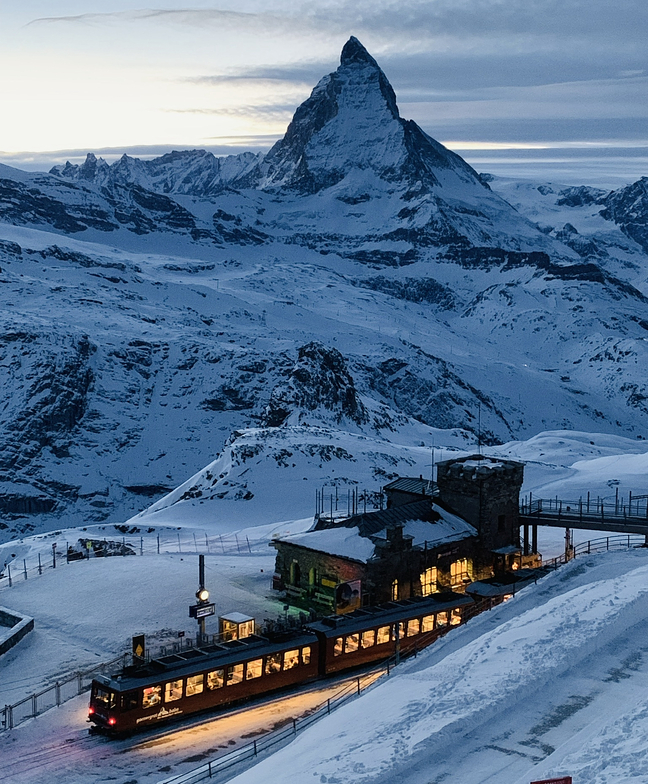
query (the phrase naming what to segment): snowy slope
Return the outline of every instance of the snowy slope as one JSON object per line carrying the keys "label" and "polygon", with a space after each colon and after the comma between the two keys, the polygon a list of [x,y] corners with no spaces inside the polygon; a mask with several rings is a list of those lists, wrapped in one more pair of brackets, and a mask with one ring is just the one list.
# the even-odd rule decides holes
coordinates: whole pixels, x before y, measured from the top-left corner
{"label": "snowy slope", "polygon": [[[234,779],[242,784],[317,780],[332,784],[400,781],[411,784],[459,780],[468,784],[527,784],[531,780],[570,774],[576,783],[644,782],[648,766],[644,735],[647,728],[648,666],[645,657],[647,561],[645,548],[632,551],[580,557],[505,603],[450,634],[362,695],[300,735],[290,745]],[[127,644],[130,634],[143,633],[168,643],[179,629],[191,630],[185,607],[193,600],[197,570],[195,555],[184,553],[101,559],[66,564],[1,592],[2,603],[37,617],[36,629],[0,661],[0,699],[10,704],[63,674],[109,657]],[[326,700],[326,691],[312,699],[279,700],[259,710],[232,713],[168,738],[110,742],[86,737],[86,694],[0,736],[0,758],[13,783],[30,784],[64,779],[72,784],[97,784],[109,777],[153,783],[188,771]],[[274,556],[255,549],[253,554],[207,555],[207,580],[221,612],[243,609],[258,617],[279,613],[281,604],[265,598]],[[23,547],[45,553],[53,537],[25,540]],[[137,585],[139,601],[133,602],[133,585]]]}
{"label": "snowy slope", "polygon": [[[90,155],[84,165],[57,167],[48,174],[0,168],[0,364],[6,371],[0,375],[0,538],[74,522],[120,521],[146,507],[222,456],[233,431],[282,427],[275,438],[316,450],[323,437],[344,448],[348,433],[375,441],[370,451],[387,454],[402,447],[461,446],[475,441],[480,419],[483,442],[508,442],[558,428],[643,438],[647,428],[648,272],[643,230],[647,214],[644,181],[610,194],[592,189],[524,185],[478,176],[467,164],[399,115],[393,90],[377,63],[356,39],[343,49],[340,68],[322,79],[294,117],[285,136],[265,158],[250,154],[219,159],[200,151],[177,152],[149,162],[126,157],[111,166]],[[333,480],[333,465],[290,463],[283,473],[302,515],[314,483]],[[342,469],[344,477],[361,484],[398,469],[389,460],[363,459]],[[241,521],[258,504],[244,491],[226,512]],[[325,429],[310,440],[305,426]],[[270,487],[263,478],[242,480]]]}

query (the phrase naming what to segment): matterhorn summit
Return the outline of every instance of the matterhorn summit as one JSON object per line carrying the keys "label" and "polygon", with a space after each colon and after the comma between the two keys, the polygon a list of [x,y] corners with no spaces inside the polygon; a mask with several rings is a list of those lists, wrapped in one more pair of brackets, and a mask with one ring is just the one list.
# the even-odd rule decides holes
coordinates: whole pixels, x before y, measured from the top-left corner
{"label": "matterhorn summit", "polygon": [[[464,160],[422,131],[415,122],[401,118],[393,89],[381,68],[356,37],[351,37],[342,49],[339,69],[321,79],[307,100],[298,107],[284,137],[278,141],[257,166],[230,184],[239,189],[270,190],[286,198],[299,197],[301,205],[308,196],[321,196],[310,204],[315,211],[336,212],[336,225],[329,230],[352,241],[355,234],[376,236],[385,241],[407,239],[423,246],[467,244],[480,246],[496,244],[514,250],[546,249],[547,240],[498,197]],[[316,234],[325,245],[325,227],[318,217],[317,226],[297,225],[311,237]],[[348,211],[323,206],[328,198],[351,206]]]}

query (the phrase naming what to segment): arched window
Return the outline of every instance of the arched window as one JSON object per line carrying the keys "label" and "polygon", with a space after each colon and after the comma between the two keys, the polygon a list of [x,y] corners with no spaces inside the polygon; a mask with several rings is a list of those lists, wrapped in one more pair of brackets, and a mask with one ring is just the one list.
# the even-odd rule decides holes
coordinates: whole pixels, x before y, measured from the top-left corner
{"label": "arched window", "polygon": [[298,561],[292,561],[290,568],[290,581],[293,586],[299,587],[301,583],[300,567]]}
{"label": "arched window", "polygon": [[316,587],[317,583],[317,571],[315,567],[312,567],[309,571],[309,587],[312,588]]}

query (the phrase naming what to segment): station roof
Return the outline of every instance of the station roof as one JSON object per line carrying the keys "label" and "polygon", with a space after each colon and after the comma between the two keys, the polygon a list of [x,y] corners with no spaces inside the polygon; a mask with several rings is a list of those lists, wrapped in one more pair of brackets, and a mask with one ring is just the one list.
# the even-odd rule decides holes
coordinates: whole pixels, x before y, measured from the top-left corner
{"label": "station roof", "polygon": [[406,477],[399,477],[399,478],[385,485],[383,488],[384,492],[396,491],[424,496],[432,496],[438,492],[436,484],[430,480],[426,480],[421,477],[416,478]]}
{"label": "station roof", "polygon": [[284,542],[327,554],[365,563],[376,555],[376,545],[387,540],[387,529],[402,526],[403,536],[411,538],[413,545],[428,548],[478,535],[476,529],[460,517],[451,513],[430,498],[384,510],[369,512],[331,523],[327,521],[324,527],[307,532],[279,538],[276,543]]}

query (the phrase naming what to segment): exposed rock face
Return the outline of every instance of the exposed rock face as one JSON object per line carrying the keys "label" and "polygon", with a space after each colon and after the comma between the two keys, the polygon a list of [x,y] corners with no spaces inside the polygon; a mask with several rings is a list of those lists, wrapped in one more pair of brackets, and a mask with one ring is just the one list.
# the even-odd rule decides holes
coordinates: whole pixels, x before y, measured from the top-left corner
{"label": "exposed rock face", "polygon": [[605,207],[601,212],[602,217],[617,223],[623,232],[641,246],[648,253],[648,177],[642,177],[640,180],[626,187],[610,193],[605,200]]}
{"label": "exposed rock face", "polygon": [[[303,432],[326,430],[316,456],[326,463],[331,431],[351,431],[359,440],[403,437],[409,444],[430,441],[430,427],[453,429],[455,444],[469,444],[479,426],[484,440],[502,441],[560,428],[636,435],[648,426],[646,281],[647,179],[613,193],[585,187],[562,189],[530,183],[503,185],[497,177],[477,176],[471,167],[399,114],[393,89],[376,62],[353,37],[344,48],[338,70],[322,79],[296,113],[284,138],[264,157],[250,153],[218,159],[206,151],[174,152],[149,162],[126,156],[110,165],[90,153],[82,165],[55,167],[50,174],[22,172],[0,165],[0,501],[5,537],[29,530],[37,514],[50,528],[125,518],[212,460],[234,430],[272,424],[270,438],[286,439],[293,423]],[[219,498],[250,500],[246,474],[235,487],[217,475],[208,480]],[[372,446],[374,476],[397,468]],[[229,456],[251,470],[255,460],[243,446]],[[296,463],[280,448],[271,460],[291,471]]]}
{"label": "exposed rock face", "polygon": [[297,414],[301,419],[304,412],[313,412],[323,409],[333,415],[339,423],[345,418],[359,425],[368,420],[367,412],[357,394],[354,382],[348,370],[345,359],[337,349],[327,347],[317,342],[312,342],[299,348],[298,360],[287,381],[279,384],[273,389],[266,414],[266,424],[270,426],[281,426],[292,414]]}

